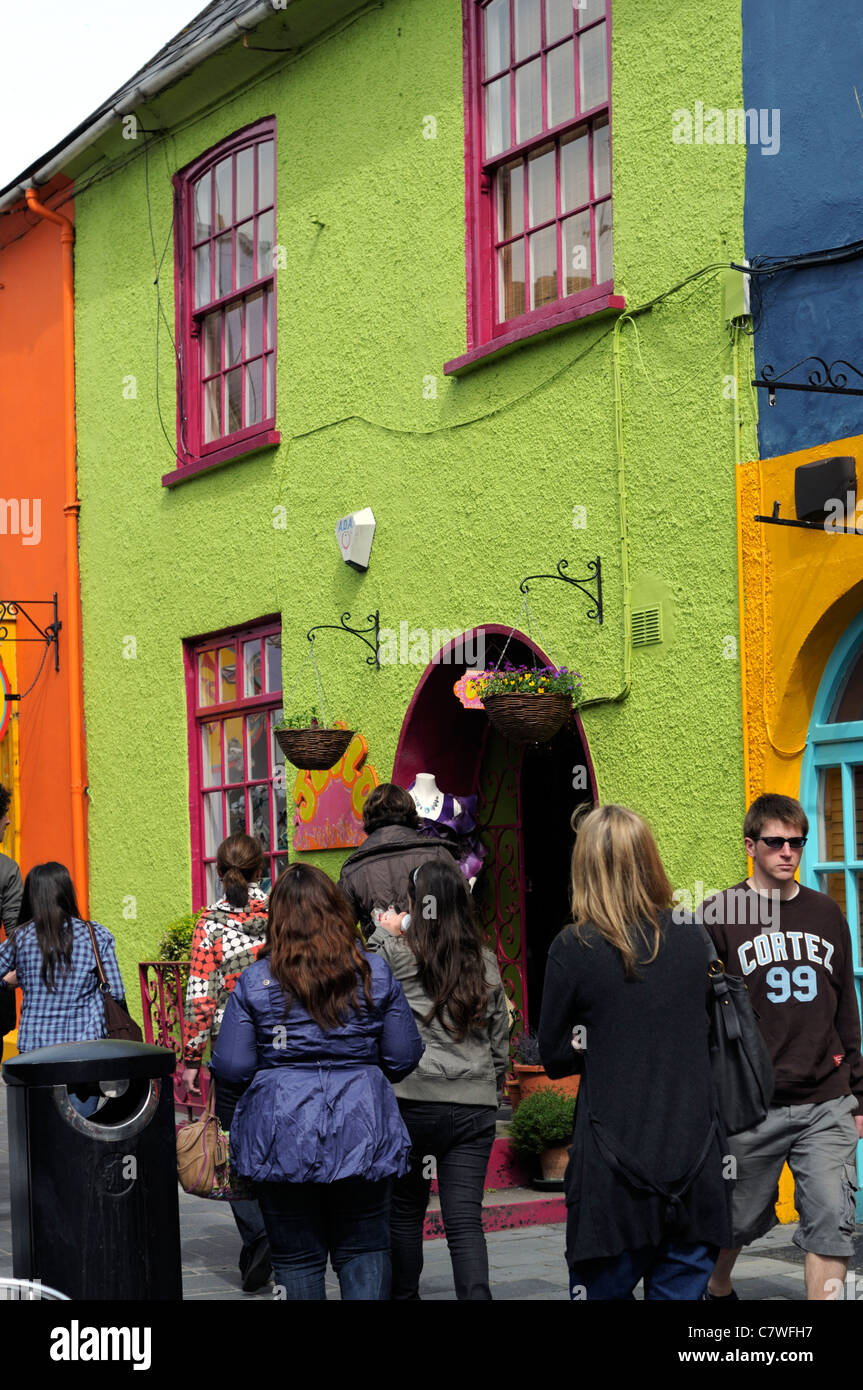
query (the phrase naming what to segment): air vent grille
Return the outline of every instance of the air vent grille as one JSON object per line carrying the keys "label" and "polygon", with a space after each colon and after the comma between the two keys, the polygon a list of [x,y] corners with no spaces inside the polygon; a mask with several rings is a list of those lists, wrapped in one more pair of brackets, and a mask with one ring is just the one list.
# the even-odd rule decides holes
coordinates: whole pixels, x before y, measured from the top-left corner
{"label": "air vent grille", "polygon": [[663,639],[662,632],[662,608],[658,606],[632,612],[631,626],[632,634],[632,646],[639,647],[660,643]]}

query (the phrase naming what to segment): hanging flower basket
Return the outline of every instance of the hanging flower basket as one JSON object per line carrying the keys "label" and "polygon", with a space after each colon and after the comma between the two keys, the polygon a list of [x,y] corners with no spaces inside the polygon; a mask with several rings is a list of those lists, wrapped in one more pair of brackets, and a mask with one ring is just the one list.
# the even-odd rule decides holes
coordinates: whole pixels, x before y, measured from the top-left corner
{"label": "hanging flower basket", "polygon": [[311,720],[302,727],[286,727],[273,729],[274,735],[288,762],[301,770],[329,770],[343,756],[354,736],[354,730],[324,727]]}
{"label": "hanging flower basket", "polygon": [[515,743],[543,742],[553,737],[565,724],[575,703],[580,699],[581,682],[578,674],[564,669],[548,668],[508,667],[479,681],[481,699],[491,722],[506,738]]}

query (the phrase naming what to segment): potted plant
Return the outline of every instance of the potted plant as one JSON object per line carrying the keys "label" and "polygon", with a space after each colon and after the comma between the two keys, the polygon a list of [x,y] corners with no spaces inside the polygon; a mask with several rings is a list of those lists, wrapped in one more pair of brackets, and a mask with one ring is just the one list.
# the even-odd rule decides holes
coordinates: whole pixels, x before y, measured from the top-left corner
{"label": "potted plant", "polygon": [[575,1100],[558,1089],[550,1088],[539,1091],[523,1100],[510,1125],[508,1138],[513,1149],[519,1154],[539,1159],[544,1182],[562,1182],[568,1159],[574,1120]]}
{"label": "potted plant", "polygon": [[536,1035],[529,1031],[523,1034],[519,1042],[513,1067],[513,1079],[506,1084],[514,1115],[526,1098],[542,1091],[554,1088],[574,1100],[578,1092],[581,1078],[577,1075],[553,1081],[549,1078],[541,1061]]}
{"label": "potted plant", "polygon": [[514,666],[509,664],[477,680],[479,695],[493,725],[507,738],[516,743],[540,742],[551,738],[565,723],[572,709],[581,699],[581,676],[567,668]]}
{"label": "potted plant", "polygon": [[273,727],[273,733],[288,762],[299,769],[325,771],[331,768],[344,754],[355,732],[342,727],[328,726],[320,722],[312,711],[303,710],[283,717],[281,721]]}

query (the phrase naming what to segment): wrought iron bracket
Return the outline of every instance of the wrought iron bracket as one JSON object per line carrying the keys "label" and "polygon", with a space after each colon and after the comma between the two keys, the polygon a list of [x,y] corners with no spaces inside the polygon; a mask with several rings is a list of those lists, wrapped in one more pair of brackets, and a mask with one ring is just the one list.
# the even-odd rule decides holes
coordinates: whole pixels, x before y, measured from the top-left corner
{"label": "wrought iron bracket", "polygon": [[774,501],[772,514],[769,516],[755,515],[754,520],[761,523],[778,525],[820,532],[824,534],[838,534],[863,535],[863,531],[854,528],[831,526],[829,532],[824,524],[799,519],[785,518],[779,515],[780,505],[779,501]]}
{"label": "wrought iron bracket", "polygon": [[[752,379],[752,385],[768,391],[768,405],[775,406],[775,391],[787,390],[845,395],[863,396],[863,389],[847,386],[848,377],[845,371],[833,371],[838,368],[846,368],[863,380],[863,371],[843,359],[837,359],[829,364],[821,357],[810,355],[796,363],[780,374],[770,364],[764,364],[761,377]],[[807,382],[787,382],[782,379],[809,362],[816,364],[807,374]]]}
{"label": "wrought iron bracket", "polygon": [[[307,637],[309,641],[314,642],[313,633],[320,630],[334,630],[348,633],[357,637],[371,649],[374,655],[364,658],[368,664],[380,670],[380,632],[379,610],[366,616],[370,627],[359,629],[349,626],[350,612],[341,613],[340,624],[317,624],[308,630]],[[370,641],[365,633],[374,633],[374,642]]]}
{"label": "wrought iron bracket", "polygon": [[[529,593],[529,581],[540,579],[559,579],[580,589],[592,603],[586,615],[589,620],[596,620],[601,626],[603,619],[601,558],[597,556],[596,560],[588,562],[588,569],[592,573],[583,579],[575,580],[562,571],[568,567],[568,561],[563,559],[557,563],[557,573],[530,575],[521,581],[519,588],[522,593]],[[597,591],[592,593],[588,585],[595,585]]]}
{"label": "wrought iron bracket", "polygon": [[[62,625],[58,617],[58,599],[56,591],[50,600],[0,600],[0,641],[37,643],[45,644],[46,648],[54,647],[55,672],[59,672],[59,633]],[[23,617],[39,635],[35,637],[10,636],[6,621]],[[51,606],[54,618],[43,629],[27,611],[27,607],[40,606]],[[18,701],[22,698],[20,694],[9,693],[7,698],[11,701]]]}

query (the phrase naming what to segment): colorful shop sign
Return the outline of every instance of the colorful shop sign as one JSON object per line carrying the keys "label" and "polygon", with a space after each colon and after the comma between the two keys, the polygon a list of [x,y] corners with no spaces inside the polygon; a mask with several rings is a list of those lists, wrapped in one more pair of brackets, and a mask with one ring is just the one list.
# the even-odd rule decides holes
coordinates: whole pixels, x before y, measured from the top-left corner
{"label": "colorful shop sign", "polygon": [[355,847],[365,839],[362,821],[362,806],[371,789],[379,784],[378,774],[371,764],[365,764],[368,748],[364,735],[356,733],[340,761],[327,771],[300,770],[292,787],[296,807],[293,849],[298,852],[325,849]]}
{"label": "colorful shop sign", "polygon": [[491,671],[469,670],[453,685],[454,693],[466,709],[483,709],[484,707],[478,693],[478,682],[481,678],[495,674]]}

